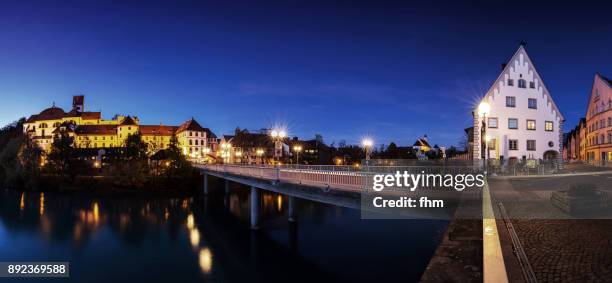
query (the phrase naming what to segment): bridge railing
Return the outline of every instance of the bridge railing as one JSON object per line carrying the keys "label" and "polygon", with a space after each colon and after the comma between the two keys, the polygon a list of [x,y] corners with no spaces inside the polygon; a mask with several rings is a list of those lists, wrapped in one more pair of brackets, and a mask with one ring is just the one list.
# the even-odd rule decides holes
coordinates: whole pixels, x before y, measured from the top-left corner
{"label": "bridge railing", "polygon": [[361,190],[367,186],[367,182],[372,179],[371,177],[376,174],[394,174],[398,171],[406,171],[410,174],[459,174],[476,173],[482,169],[469,166],[445,166],[441,167],[413,166],[403,166],[399,167],[385,166],[368,166],[359,168],[352,166],[308,165],[284,165],[280,166],[262,165],[211,164],[213,165],[195,165],[200,168],[217,172],[250,177],[274,181],[288,182],[292,183],[333,187],[348,190]]}

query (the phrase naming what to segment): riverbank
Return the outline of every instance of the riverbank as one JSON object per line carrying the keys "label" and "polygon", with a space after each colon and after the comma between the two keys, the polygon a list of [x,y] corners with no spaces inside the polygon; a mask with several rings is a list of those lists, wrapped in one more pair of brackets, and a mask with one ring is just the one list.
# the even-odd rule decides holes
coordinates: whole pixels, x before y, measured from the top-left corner
{"label": "riverbank", "polygon": [[35,181],[31,182],[34,185],[28,186],[22,186],[19,184],[5,186],[5,188],[18,191],[53,192],[75,192],[105,194],[138,193],[148,192],[153,193],[180,192],[193,192],[202,187],[202,181],[197,174],[186,177],[163,177],[159,176],[147,177],[141,186],[123,185],[116,176],[104,176],[100,175],[84,176],[78,176],[72,179],[55,175],[45,175],[37,177]]}

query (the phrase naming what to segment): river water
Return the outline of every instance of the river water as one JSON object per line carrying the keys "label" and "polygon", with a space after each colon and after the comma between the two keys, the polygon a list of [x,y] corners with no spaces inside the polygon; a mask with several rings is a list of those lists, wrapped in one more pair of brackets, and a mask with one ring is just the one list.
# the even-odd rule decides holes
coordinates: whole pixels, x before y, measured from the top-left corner
{"label": "river water", "polygon": [[[82,193],[22,192],[0,189],[0,261],[70,261],[70,278],[54,281],[91,282],[248,282],[344,281],[409,282],[418,281],[440,241],[448,222],[423,220],[360,220],[360,211],[297,199],[298,220],[294,224],[287,221],[287,197],[272,193],[262,193],[261,228],[254,232],[249,227],[250,197],[249,188],[234,184],[226,195],[221,186],[213,188],[211,195],[205,197],[197,193],[177,195],[134,194],[118,196],[95,196]],[[36,280],[19,280],[19,282],[33,282]]]}

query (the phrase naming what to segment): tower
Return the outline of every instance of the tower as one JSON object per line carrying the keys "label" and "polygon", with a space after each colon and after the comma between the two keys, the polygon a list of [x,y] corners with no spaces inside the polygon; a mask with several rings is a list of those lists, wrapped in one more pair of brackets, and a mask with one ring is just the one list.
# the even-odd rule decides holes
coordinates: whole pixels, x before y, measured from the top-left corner
{"label": "tower", "polygon": [[79,95],[77,96],[73,96],[72,109],[73,110],[79,113],[83,112],[84,110],[84,97],[83,95]]}

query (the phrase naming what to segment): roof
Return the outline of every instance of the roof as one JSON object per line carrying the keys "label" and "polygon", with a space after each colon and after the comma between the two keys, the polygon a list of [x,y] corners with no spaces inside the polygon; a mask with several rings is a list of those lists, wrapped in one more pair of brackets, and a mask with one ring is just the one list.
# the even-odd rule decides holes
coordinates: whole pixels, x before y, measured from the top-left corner
{"label": "roof", "polygon": [[424,146],[431,147],[427,141],[423,138],[420,138],[416,141],[415,142],[413,146]]}
{"label": "roof", "polygon": [[67,113],[66,113],[65,117],[80,117],[85,120],[96,120],[101,119],[101,112],[79,112],[74,109]]}
{"label": "roof", "polygon": [[131,116],[126,116],[120,124],[120,126],[126,126],[137,125],[136,123]]}
{"label": "roof", "polygon": [[612,80],[611,80],[608,78],[604,76],[599,73],[596,73],[596,75],[600,77],[603,81],[607,83],[609,87],[612,87]]}
{"label": "roof", "polygon": [[[482,100],[489,97],[494,95],[496,90],[505,80],[504,75],[508,73],[508,70],[515,67],[514,65],[515,61],[519,61],[520,55],[524,55],[524,61],[528,63],[530,67],[533,71],[535,78],[537,78],[539,82],[542,87],[542,94],[548,98],[551,104],[553,109],[560,120],[563,122],[564,118],[562,114],[552,98],[544,82],[535,67],[535,66],[527,53],[525,47],[526,44],[522,42],[517,50],[505,66],[489,89],[485,94]],[[479,106],[476,104],[476,108]],[[473,111],[476,112],[476,109]]]}
{"label": "roof", "polygon": [[54,106],[44,110],[37,115],[36,116],[36,121],[43,120],[56,120],[64,118],[66,114],[63,109]]}
{"label": "roof", "polygon": [[272,140],[267,134],[257,133],[251,133],[244,131],[236,133],[232,140],[232,146],[237,147],[245,148],[262,147],[273,147],[274,145]]}
{"label": "roof", "polygon": [[25,123],[32,123],[36,121],[37,121],[37,119],[38,115],[34,114],[36,115],[31,115],[26,121]]}
{"label": "roof", "polygon": [[179,133],[185,131],[201,131],[199,132],[205,131],[203,127],[193,118],[192,118],[181,125],[180,125],[176,132]]}
{"label": "roof", "polygon": [[204,130],[206,133],[206,137],[209,138],[217,138],[217,136],[208,128],[204,128]]}
{"label": "roof", "polygon": [[178,127],[174,126],[152,125],[140,125],[139,128],[141,135],[151,135],[166,136],[170,136],[174,135],[174,134],[178,128]]}
{"label": "roof", "polygon": [[75,132],[78,135],[116,135],[116,131],[117,127],[116,125],[81,125],[76,127]]}

